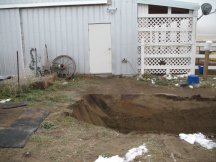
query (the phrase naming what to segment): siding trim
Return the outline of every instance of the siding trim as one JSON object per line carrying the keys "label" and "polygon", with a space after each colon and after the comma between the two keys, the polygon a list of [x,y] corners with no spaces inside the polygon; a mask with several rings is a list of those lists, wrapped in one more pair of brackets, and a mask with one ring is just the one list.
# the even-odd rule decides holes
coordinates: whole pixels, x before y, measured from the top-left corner
{"label": "siding trim", "polygon": [[106,4],[110,4],[109,1],[110,0],[90,0],[92,1],[88,0],[74,0],[76,1],[66,2],[59,2],[43,3],[37,3],[21,4],[12,4],[4,5],[0,5],[0,9],[18,8],[28,8],[45,7],[62,6],[70,6],[87,5],[93,5]]}

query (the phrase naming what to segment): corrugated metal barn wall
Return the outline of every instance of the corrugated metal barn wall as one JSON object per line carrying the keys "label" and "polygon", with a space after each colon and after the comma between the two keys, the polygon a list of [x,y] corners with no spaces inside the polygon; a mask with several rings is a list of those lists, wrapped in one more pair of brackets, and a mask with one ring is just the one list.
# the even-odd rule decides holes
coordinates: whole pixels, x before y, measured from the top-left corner
{"label": "corrugated metal barn wall", "polygon": [[25,58],[25,65],[27,68],[31,60],[30,59],[30,48],[36,48],[38,56],[41,56],[41,61],[45,61],[45,44],[47,44],[49,58],[52,60],[59,55],[67,55],[71,56],[75,60],[77,67],[78,72],[83,73],[88,73],[89,71],[88,41],[88,23],[94,22],[99,23],[105,23],[110,22],[110,18],[106,11],[106,6],[83,6],[81,7],[59,7],[45,8],[23,9],[21,11],[21,16],[23,25],[24,43],[25,50],[24,54]]}
{"label": "corrugated metal barn wall", "polygon": [[[59,55],[66,54],[74,58],[76,62],[78,71],[80,73],[89,73],[89,58],[88,25],[90,23],[111,23],[112,27],[112,44],[113,74],[131,74],[136,73],[137,65],[137,28],[136,3],[134,0],[122,1],[117,0],[113,2],[112,6],[105,5],[89,6],[63,7],[42,8],[26,9],[21,9],[21,18],[24,37],[24,45],[25,67],[27,67],[30,62],[30,55],[29,53],[31,48],[37,48],[38,52],[38,55],[42,56],[41,61],[45,60],[45,44],[47,44],[49,56],[51,60]],[[110,14],[107,10],[108,7],[117,8],[116,13]],[[124,58],[128,59],[129,63],[124,64],[120,61]]]}
{"label": "corrugated metal barn wall", "polygon": [[[114,73],[117,74],[137,74],[137,61],[138,57],[137,50],[137,37],[138,33],[137,22],[137,1],[135,0],[116,0],[114,1],[113,2],[113,8],[117,8],[116,14],[112,16],[112,32],[113,30],[112,37],[113,59],[113,68],[115,69]],[[128,63],[122,63],[122,58],[126,58],[128,61]]]}
{"label": "corrugated metal barn wall", "polygon": [[20,68],[22,73],[23,71],[23,59],[22,55],[21,36],[19,13],[19,9],[8,9],[6,10],[0,10],[0,75],[15,75],[17,74],[17,70],[16,51],[20,52],[19,53],[20,59]]}
{"label": "corrugated metal barn wall", "polygon": [[[132,74],[137,73],[137,5],[136,0],[113,0],[111,5],[79,6],[57,7],[31,8],[8,10],[1,10],[1,12],[6,12],[10,15],[11,21],[6,26],[5,23],[5,16],[1,14],[2,26],[6,30],[8,30],[8,34],[4,35],[6,42],[3,53],[1,49],[1,56],[11,56],[4,60],[6,64],[13,63],[13,66],[17,65],[14,62],[15,58],[14,55],[17,49],[21,50],[23,45],[24,57],[24,63],[25,69],[29,69],[30,60],[30,48],[37,48],[37,52],[41,59],[42,65],[45,59],[45,44],[47,44],[49,57],[52,61],[58,55],[66,54],[74,58],[76,62],[78,71],[80,73],[89,73],[89,52],[88,29],[88,23],[111,23],[112,41],[112,62],[113,74]],[[8,70],[6,65],[0,65],[6,67],[6,71],[0,74],[15,74],[15,71]],[[117,10],[114,14],[108,13],[107,8],[117,8]],[[122,63],[122,58],[125,58],[130,62],[126,63]],[[21,33],[20,28],[22,29],[23,39],[23,44],[21,41]],[[12,16],[12,12],[17,12]],[[20,10],[20,20],[19,17],[19,12]],[[12,33],[9,31],[14,30]]]}

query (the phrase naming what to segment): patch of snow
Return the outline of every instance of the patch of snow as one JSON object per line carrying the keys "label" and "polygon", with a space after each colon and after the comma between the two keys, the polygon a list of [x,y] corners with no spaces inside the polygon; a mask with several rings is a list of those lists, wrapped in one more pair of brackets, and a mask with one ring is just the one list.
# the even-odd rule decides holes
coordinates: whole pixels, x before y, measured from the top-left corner
{"label": "patch of snow", "polygon": [[168,80],[177,80],[178,78],[178,76],[173,75],[169,74],[165,74],[167,75],[164,75],[164,79],[165,78]]}
{"label": "patch of snow", "polygon": [[62,85],[67,85],[69,83],[67,82],[63,82]]}
{"label": "patch of snow", "polygon": [[193,135],[195,134],[188,134],[180,133],[179,135],[180,139],[182,139],[191,144],[194,144],[196,140],[195,136]]}
{"label": "patch of snow", "polygon": [[187,74],[180,74],[182,75],[177,75],[178,78],[185,78],[189,75]]}
{"label": "patch of snow", "polygon": [[137,78],[137,80],[142,80],[143,79],[142,75],[139,75]]}
{"label": "patch of snow", "polygon": [[179,135],[180,139],[184,140],[191,144],[197,143],[201,145],[203,147],[209,149],[216,148],[216,143],[215,143],[211,140],[206,138],[206,136],[201,133],[188,134],[180,133]]}
{"label": "patch of snow", "polygon": [[117,155],[115,156],[109,157],[105,157],[99,156],[97,160],[94,162],[124,162],[124,159],[120,157]]}
{"label": "patch of snow", "polygon": [[118,155],[110,157],[102,157],[101,155],[98,157],[99,158],[94,161],[96,162],[130,162],[134,160],[137,156],[139,156],[143,155],[143,154],[148,152],[148,150],[145,145],[144,143],[143,145],[139,146],[140,147],[130,149],[125,155],[123,158],[118,156]]}
{"label": "patch of snow", "polygon": [[172,80],[173,79],[171,75],[169,74],[164,77],[168,80]]}
{"label": "patch of snow", "polygon": [[181,87],[180,86],[178,83],[174,85],[177,87]]}
{"label": "patch of snow", "polygon": [[193,86],[191,85],[189,85],[189,88],[193,89]]}
{"label": "patch of snow", "polygon": [[155,81],[153,80],[150,81],[152,82],[150,83],[155,84]]}
{"label": "patch of snow", "polygon": [[11,101],[10,97],[9,99],[6,99],[0,100],[0,103],[5,103]]}
{"label": "patch of snow", "polygon": [[215,80],[216,80],[216,77],[212,78]]}
{"label": "patch of snow", "polygon": [[140,147],[130,149],[126,154],[125,157],[125,161],[123,162],[128,162],[132,161],[138,156],[140,156],[148,151],[144,143],[143,145],[139,146]]}

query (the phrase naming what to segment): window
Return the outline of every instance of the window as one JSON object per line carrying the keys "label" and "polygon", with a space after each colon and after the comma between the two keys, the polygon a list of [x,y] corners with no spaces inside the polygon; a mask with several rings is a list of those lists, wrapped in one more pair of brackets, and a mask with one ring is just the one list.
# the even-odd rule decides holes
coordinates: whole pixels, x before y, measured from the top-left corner
{"label": "window", "polygon": [[168,12],[168,7],[166,6],[161,6],[153,5],[149,5],[148,8],[148,13],[151,14],[167,14]]}
{"label": "window", "polygon": [[189,14],[189,10],[188,9],[178,8],[171,8],[171,13],[174,14]]}

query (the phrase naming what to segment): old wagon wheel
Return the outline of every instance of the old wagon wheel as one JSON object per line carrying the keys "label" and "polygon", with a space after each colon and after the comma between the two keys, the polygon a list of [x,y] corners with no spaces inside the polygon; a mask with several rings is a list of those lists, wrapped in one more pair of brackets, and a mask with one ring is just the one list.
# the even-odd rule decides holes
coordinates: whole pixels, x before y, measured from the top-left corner
{"label": "old wagon wheel", "polygon": [[76,68],[76,65],[74,59],[69,56],[65,55],[61,55],[57,57],[53,60],[52,65],[52,71],[56,72],[58,76],[58,77],[65,78],[71,78],[75,72]]}

